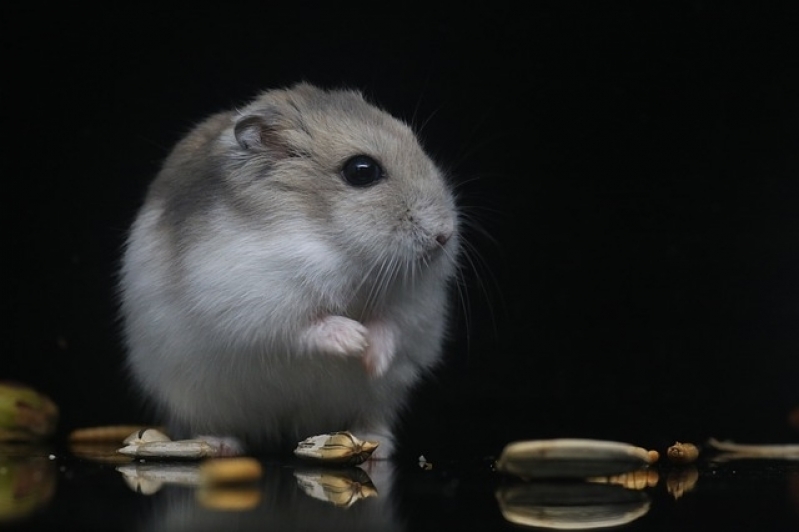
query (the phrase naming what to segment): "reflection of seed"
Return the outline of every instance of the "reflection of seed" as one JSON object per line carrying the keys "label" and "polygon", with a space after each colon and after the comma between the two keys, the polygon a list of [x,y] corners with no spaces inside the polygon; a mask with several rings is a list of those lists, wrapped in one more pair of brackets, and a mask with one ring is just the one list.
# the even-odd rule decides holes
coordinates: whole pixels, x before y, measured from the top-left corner
{"label": "reflection of seed", "polygon": [[342,508],[348,508],[360,500],[378,496],[378,492],[367,473],[359,468],[331,468],[324,470],[315,470],[295,471],[294,475],[300,488],[309,496],[332,504]]}
{"label": "reflection of seed", "polygon": [[694,462],[699,457],[699,450],[697,446],[691,443],[676,442],[667,449],[667,455],[671,462],[678,464],[686,464]]}
{"label": "reflection of seed", "polygon": [[126,482],[132,490],[146,494],[151,494],[157,491],[164,485],[171,485],[195,487],[199,486],[199,464],[192,462],[155,462],[145,463],[141,460],[118,466],[117,471],[121,473]]}
{"label": "reflection of seed", "polygon": [[695,466],[679,467],[670,472],[667,478],[666,483],[668,493],[672,495],[675,500],[678,499],[695,487],[699,477],[698,471]]}
{"label": "reflection of seed", "polygon": [[508,522],[528,528],[570,530],[606,529],[623,526],[645,515],[651,506],[651,501],[645,490],[633,490],[620,487],[579,482],[544,481],[542,482],[525,482],[499,487],[495,493],[501,514]]}
{"label": "reflection of seed", "polygon": [[659,480],[659,475],[657,469],[641,469],[641,470],[610,476],[587,478],[589,482],[599,483],[616,484],[620,485],[628,489],[641,490],[647,488],[651,488],[656,486]]}
{"label": "reflection of seed", "polygon": [[202,487],[196,491],[196,497],[198,501],[203,507],[219,511],[237,511],[250,510],[258,506],[261,500],[261,491],[256,487]]}
{"label": "reflection of seed", "polygon": [[262,468],[260,462],[254,458],[242,457],[235,458],[219,458],[209,459],[201,463],[200,468],[200,479],[203,484],[210,485],[229,484],[251,482],[259,479],[262,474]]}

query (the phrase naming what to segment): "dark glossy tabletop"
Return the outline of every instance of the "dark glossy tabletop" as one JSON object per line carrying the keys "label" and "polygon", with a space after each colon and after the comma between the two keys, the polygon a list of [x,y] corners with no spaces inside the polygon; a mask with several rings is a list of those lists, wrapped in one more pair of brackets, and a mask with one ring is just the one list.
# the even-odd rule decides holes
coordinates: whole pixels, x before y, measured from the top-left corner
{"label": "dark glossy tabletop", "polygon": [[477,530],[598,529],[621,526],[625,530],[795,530],[799,528],[799,461],[746,459],[722,461],[701,457],[697,463],[678,467],[663,459],[648,469],[588,481],[524,480],[497,472],[492,456],[461,460],[369,462],[358,467],[322,467],[292,460],[262,459],[263,475],[260,481],[232,487],[208,488],[197,481],[198,462],[127,462],[94,452],[45,449],[23,451],[19,448],[0,453],[0,528],[7,530],[114,530],[118,531],[261,530]]}

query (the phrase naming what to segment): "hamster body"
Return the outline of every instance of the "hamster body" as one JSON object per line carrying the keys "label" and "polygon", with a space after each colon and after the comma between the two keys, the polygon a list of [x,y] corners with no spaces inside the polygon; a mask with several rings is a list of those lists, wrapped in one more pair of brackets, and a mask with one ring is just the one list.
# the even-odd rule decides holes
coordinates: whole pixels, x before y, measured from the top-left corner
{"label": "hamster body", "polygon": [[439,362],[447,329],[450,290],[459,254],[459,217],[454,195],[444,176],[423,150],[411,129],[351,90],[323,90],[305,83],[265,92],[241,110],[218,113],[200,124],[177,144],[150,187],[127,240],[120,275],[121,314],[131,377],[176,436],[232,438],[247,450],[285,451],[307,436],[344,429],[380,443],[375,457],[389,457],[394,449],[394,428],[415,384]]}

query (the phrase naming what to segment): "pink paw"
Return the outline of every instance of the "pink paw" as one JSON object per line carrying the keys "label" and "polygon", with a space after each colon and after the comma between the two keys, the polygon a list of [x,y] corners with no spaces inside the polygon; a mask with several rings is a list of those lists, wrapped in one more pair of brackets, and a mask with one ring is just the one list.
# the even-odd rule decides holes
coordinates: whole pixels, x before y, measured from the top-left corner
{"label": "pink paw", "polygon": [[303,332],[302,340],[307,350],[343,356],[361,355],[368,346],[367,336],[368,332],[365,326],[354,320],[341,316],[331,315],[320,319]]}
{"label": "pink paw", "polygon": [[378,377],[384,374],[389,367],[396,353],[396,343],[394,330],[390,327],[380,322],[375,322],[368,325],[369,337],[369,344],[363,356],[363,362],[366,369],[369,374],[374,377]]}

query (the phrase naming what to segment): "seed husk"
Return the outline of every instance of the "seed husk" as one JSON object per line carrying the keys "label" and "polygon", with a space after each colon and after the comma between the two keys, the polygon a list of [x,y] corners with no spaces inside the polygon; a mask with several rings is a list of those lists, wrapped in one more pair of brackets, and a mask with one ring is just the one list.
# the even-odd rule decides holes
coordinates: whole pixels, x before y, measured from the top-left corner
{"label": "seed husk", "polygon": [[309,437],[298,444],[294,451],[295,455],[301,458],[332,464],[338,464],[357,465],[367,460],[378,446],[379,442],[363,441],[347,431],[343,431]]}

